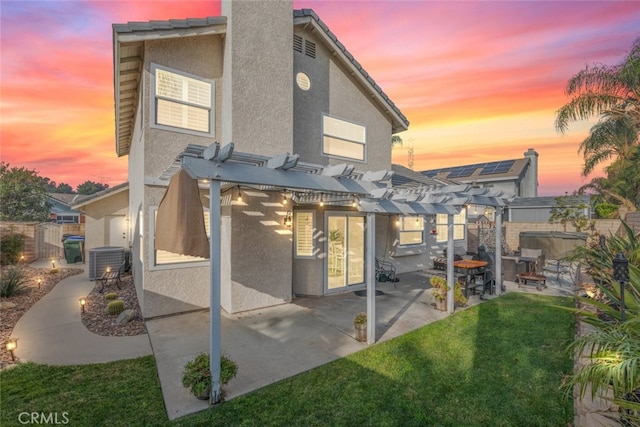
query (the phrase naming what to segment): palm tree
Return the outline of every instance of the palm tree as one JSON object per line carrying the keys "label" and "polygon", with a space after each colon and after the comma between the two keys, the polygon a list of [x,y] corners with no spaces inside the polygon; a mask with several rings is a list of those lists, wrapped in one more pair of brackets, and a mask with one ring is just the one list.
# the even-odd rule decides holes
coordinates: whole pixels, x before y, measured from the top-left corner
{"label": "palm tree", "polygon": [[587,119],[599,115],[601,120],[591,129],[589,137],[581,143],[579,150],[583,154],[585,162],[582,175],[590,173],[596,165],[611,159],[627,159],[633,148],[639,144],[640,124],[640,37],[634,42],[630,52],[619,65],[611,66],[598,64],[587,67],[572,77],[567,84],[566,93],[572,100],[557,111],[555,126],[560,133],[566,133],[570,122]]}
{"label": "palm tree", "polygon": [[401,146],[403,145],[403,141],[401,137],[397,135],[392,135],[391,142],[391,144],[392,148],[396,146]]}

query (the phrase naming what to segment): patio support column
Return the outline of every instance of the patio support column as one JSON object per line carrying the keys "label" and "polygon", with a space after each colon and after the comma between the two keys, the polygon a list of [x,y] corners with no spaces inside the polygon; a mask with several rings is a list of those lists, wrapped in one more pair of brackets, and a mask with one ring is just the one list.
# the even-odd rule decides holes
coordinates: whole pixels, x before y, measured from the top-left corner
{"label": "patio support column", "polygon": [[212,387],[210,399],[210,404],[216,404],[221,403],[222,399],[220,378],[221,370],[221,276],[220,268],[221,266],[221,236],[220,181],[210,180],[210,186],[209,195],[210,201],[209,205],[210,213],[210,368],[212,383]]}
{"label": "patio support column", "polygon": [[448,214],[447,217],[447,282],[449,289],[447,293],[447,312],[451,314],[454,312],[454,287],[455,283],[454,264],[454,237],[453,214]]}
{"label": "patio support column", "polygon": [[496,238],[495,245],[496,249],[494,266],[495,270],[494,272],[495,278],[495,287],[496,285],[495,295],[500,295],[502,287],[502,210],[501,206],[495,206],[495,226],[496,232],[495,234]]}
{"label": "patio support column", "polygon": [[367,310],[367,344],[373,344],[376,340],[376,320],[375,293],[376,293],[375,284],[375,213],[369,212],[367,214],[366,233],[366,266]]}

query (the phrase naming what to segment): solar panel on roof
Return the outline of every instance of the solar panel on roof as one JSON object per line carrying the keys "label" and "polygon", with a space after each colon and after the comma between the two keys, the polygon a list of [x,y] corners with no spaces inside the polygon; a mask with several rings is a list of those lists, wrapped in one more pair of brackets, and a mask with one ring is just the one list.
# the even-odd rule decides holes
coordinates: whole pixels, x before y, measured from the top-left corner
{"label": "solar panel on roof", "polygon": [[483,169],[480,173],[480,175],[487,175],[498,174],[508,172],[515,162],[515,160],[510,160],[506,161],[491,162],[486,164]]}

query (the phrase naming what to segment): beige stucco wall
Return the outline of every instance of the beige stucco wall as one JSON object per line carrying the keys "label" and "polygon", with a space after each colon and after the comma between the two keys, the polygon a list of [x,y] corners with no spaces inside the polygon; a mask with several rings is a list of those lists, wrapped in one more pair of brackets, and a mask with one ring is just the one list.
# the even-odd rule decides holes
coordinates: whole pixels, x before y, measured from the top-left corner
{"label": "beige stucco wall", "polygon": [[[311,81],[310,89],[305,91],[294,84],[294,152],[300,155],[304,161],[321,164],[353,163],[358,170],[378,170],[391,168],[391,122],[378,106],[372,102],[370,94],[363,90],[360,83],[344,68],[336,62],[334,54],[325,47],[322,40],[315,34],[296,26],[294,33],[303,38],[305,44],[308,40],[316,45],[316,58],[311,58],[303,53],[293,52],[294,61],[293,80],[298,72],[305,72]],[[366,158],[363,162],[356,160],[333,157],[322,154],[322,119],[324,113],[336,118],[365,126],[367,131]]]}
{"label": "beige stucco wall", "polygon": [[[129,197],[128,190],[124,190],[109,196],[88,204],[82,208],[86,215],[85,232],[85,251],[99,247],[109,246],[109,219],[114,216],[126,216],[128,213]],[[128,242],[127,238],[124,242]]]}
{"label": "beige stucco wall", "polygon": [[269,156],[292,151],[292,137],[293,115],[292,95],[293,45],[292,27],[293,23],[292,2],[288,1],[224,1],[221,6],[222,15],[227,17],[227,36],[225,42],[223,86],[223,125],[222,142],[234,142],[236,150]]}

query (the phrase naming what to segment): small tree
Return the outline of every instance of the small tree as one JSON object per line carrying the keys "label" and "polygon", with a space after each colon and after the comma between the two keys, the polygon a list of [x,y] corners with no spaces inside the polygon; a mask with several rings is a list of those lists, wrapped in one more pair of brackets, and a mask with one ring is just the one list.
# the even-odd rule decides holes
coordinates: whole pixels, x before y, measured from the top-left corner
{"label": "small tree", "polygon": [[83,195],[87,195],[94,194],[100,191],[106,190],[110,186],[107,184],[99,183],[88,180],[83,183],[78,185],[76,189],[77,193]]}
{"label": "small tree", "polygon": [[555,197],[555,205],[551,209],[551,215],[549,219],[549,223],[560,223],[563,227],[563,231],[565,231],[568,223],[572,224],[578,232],[586,229],[589,225],[589,217],[583,212],[589,207],[578,198],[575,194],[570,196],[568,195]]}
{"label": "small tree", "polygon": [[35,170],[30,170],[23,167],[11,167],[8,163],[0,162],[0,220],[17,221],[47,221],[49,216],[49,211],[51,206],[47,201],[46,191],[42,185],[42,179]]}

